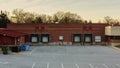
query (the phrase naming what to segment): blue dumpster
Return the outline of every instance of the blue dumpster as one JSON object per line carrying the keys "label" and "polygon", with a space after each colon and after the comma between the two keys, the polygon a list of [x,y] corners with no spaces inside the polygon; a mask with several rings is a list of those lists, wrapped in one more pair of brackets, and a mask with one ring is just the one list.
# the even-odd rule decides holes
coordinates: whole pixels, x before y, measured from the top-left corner
{"label": "blue dumpster", "polygon": [[25,45],[23,43],[20,47],[21,52],[22,51],[25,51]]}
{"label": "blue dumpster", "polygon": [[21,51],[29,51],[30,47],[30,45],[28,44],[22,44],[20,47]]}
{"label": "blue dumpster", "polygon": [[30,50],[30,45],[28,44],[25,45],[25,50],[28,51]]}

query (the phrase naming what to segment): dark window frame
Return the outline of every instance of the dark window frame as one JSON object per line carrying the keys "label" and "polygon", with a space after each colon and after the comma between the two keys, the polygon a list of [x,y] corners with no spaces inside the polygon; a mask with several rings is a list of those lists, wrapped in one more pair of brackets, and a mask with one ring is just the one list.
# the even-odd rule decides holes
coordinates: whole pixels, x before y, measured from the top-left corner
{"label": "dark window frame", "polygon": [[[73,34],[72,37],[72,42],[75,43],[81,43],[82,41],[82,35],[80,34]],[[79,37],[80,41],[78,42],[75,41],[75,36],[79,36],[80,38]]]}
{"label": "dark window frame", "polygon": [[[84,42],[87,43],[92,43],[92,34],[84,34]],[[90,37],[90,41],[89,42],[85,41],[86,36],[87,37]]]}

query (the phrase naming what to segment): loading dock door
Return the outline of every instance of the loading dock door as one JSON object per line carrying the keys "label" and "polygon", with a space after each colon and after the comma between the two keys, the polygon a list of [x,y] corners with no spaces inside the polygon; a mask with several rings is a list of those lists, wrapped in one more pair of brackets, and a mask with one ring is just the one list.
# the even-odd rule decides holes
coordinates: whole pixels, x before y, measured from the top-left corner
{"label": "loading dock door", "polygon": [[85,34],[84,37],[84,41],[87,43],[91,43],[92,41],[92,34]]}
{"label": "loading dock door", "polygon": [[31,40],[33,42],[37,42],[37,37],[32,37]]}
{"label": "loading dock door", "polygon": [[74,43],[78,43],[81,42],[81,34],[73,34],[73,41]]}
{"label": "loading dock door", "polygon": [[95,36],[95,42],[101,42],[101,36]]}
{"label": "loading dock door", "polygon": [[42,42],[48,42],[48,37],[47,36],[43,36],[45,37],[41,37],[43,38]]}
{"label": "loading dock door", "polygon": [[39,42],[39,35],[37,34],[31,34],[30,37],[30,42],[36,43]]}
{"label": "loading dock door", "polygon": [[41,34],[41,42],[46,43],[50,42],[49,41],[49,34]]}

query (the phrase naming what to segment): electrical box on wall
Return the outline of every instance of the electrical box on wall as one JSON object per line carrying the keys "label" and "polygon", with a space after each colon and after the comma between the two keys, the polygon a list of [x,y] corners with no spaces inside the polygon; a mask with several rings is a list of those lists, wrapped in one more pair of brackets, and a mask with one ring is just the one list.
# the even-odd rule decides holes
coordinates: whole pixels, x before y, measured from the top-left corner
{"label": "electrical box on wall", "polygon": [[64,36],[59,36],[59,40],[62,41],[64,40]]}

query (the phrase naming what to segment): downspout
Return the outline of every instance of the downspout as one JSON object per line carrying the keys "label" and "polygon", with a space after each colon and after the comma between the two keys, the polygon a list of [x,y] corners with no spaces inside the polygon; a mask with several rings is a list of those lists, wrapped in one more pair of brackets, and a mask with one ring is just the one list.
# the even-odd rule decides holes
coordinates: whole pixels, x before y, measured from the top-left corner
{"label": "downspout", "polygon": [[17,40],[15,36],[15,45],[17,45]]}

